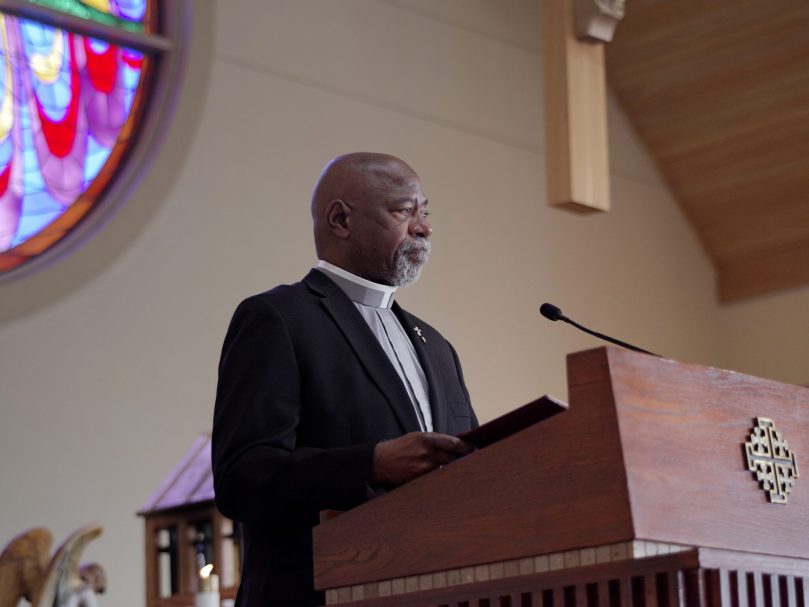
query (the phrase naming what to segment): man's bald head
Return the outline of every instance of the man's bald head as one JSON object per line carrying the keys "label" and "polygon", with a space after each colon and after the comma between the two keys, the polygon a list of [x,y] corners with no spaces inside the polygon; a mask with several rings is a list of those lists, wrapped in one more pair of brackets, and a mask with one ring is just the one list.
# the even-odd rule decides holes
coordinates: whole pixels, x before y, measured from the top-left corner
{"label": "man's bald head", "polygon": [[[313,191],[311,205],[315,242],[318,257],[368,279],[394,284],[390,266],[397,260],[393,258],[394,251],[387,251],[387,241],[397,245],[418,243],[416,248],[430,249],[427,241],[432,230],[426,220],[426,202],[419,177],[409,165],[400,159],[386,154],[359,152],[340,156],[332,160],[324,169]],[[415,213],[419,216],[414,219],[404,214]],[[426,252],[418,267],[426,261]]]}
{"label": "man's bald head", "polygon": [[345,199],[357,201],[386,194],[391,184],[402,184],[409,180],[418,180],[418,176],[412,168],[402,160],[387,154],[364,152],[357,152],[339,156],[330,161],[323,170],[312,194],[312,213],[315,220],[329,202],[336,199]]}

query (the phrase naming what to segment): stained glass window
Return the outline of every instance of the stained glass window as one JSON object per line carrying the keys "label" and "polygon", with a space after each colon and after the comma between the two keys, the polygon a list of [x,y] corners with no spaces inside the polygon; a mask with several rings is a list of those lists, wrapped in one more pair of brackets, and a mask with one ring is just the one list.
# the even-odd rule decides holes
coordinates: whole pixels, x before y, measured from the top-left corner
{"label": "stained glass window", "polygon": [[[157,0],[30,0],[33,10],[27,15],[0,12],[0,275],[23,265],[61,241],[98,205],[132,144],[145,107],[154,58],[145,51],[119,43],[111,33],[119,30],[131,36],[144,36],[157,30]],[[53,15],[70,15],[63,21],[87,23],[79,28],[53,27]]]}

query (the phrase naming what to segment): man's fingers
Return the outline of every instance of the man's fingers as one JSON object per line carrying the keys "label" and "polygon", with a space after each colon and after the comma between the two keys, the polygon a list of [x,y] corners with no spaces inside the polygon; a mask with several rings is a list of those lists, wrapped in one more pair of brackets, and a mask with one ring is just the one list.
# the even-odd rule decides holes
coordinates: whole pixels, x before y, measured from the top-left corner
{"label": "man's fingers", "polygon": [[477,449],[474,445],[456,437],[454,437],[457,442],[457,447],[454,452],[464,455],[471,453]]}
{"label": "man's fingers", "polygon": [[462,457],[463,455],[457,453],[445,451],[437,451],[433,453],[432,461],[433,467],[437,467],[449,464]]}
{"label": "man's fingers", "polygon": [[443,434],[413,432],[398,438],[378,443],[375,447],[369,477],[371,483],[393,486],[403,484],[440,466],[445,465],[473,451],[474,446],[456,437]]}
{"label": "man's fingers", "polygon": [[428,440],[432,447],[438,450],[461,455],[465,455],[474,451],[475,447],[471,444],[464,441],[456,437],[449,435],[434,433],[427,433],[424,438]]}

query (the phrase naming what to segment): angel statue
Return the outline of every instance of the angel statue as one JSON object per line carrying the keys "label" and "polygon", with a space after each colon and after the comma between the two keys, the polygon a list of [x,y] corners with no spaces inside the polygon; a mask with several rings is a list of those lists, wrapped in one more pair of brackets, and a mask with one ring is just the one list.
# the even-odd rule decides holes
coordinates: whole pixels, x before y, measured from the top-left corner
{"label": "angel statue", "polygon": [[50,550],[53,540],[51,532],[45,528],[34,528],[23,533],[12,540],[0,554],[0,607],[15,607],[21,598],[28,600],[32,607],[99,607],[95,596],[106,590],[106,575],[103,568],[95,563],[79,566],[80,557],[86,545],[101,534],[103,529],[100,525],[92,524],[81,528],[72,533],[57,550],[53,557],[49,558]]}

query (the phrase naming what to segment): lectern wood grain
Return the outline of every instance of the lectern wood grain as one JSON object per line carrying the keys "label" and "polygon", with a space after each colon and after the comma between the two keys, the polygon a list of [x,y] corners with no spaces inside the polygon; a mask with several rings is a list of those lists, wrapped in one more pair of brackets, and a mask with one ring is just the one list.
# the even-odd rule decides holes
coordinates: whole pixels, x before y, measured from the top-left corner
{"label": "lectern wood grain", "polygon": [[569,410],[395,490],[314,529],[316,587],[332,587],[498,561],[631,539],[632,531],[624,466],[619,447],[618,427],[612,410],[605,356],[584,367],[583,384]]}
{"label": "lectern wood grain", "polygon": [[[638,539],[658,542],[809,559],[809,396],[809,390],[727,371],[697,366],[612,348],[600,348],[568,357],[569,410],[427,475],[315,528],[315,582],[318,589],[335,588]],[[786,505],[770,504],[742,460],[742,447],[757,416],[772,417],[798,457],[798,467],[804,471]]]}
{"label": "lectern wood grain", "polygon": [[730,371],[668,361],[659,361],[610,348],[607,353],[628,479],[636,537],[694,545],[718,547],[789,556],[809,558],[809,474],[799,478],[786,506],[770,503],[744,464],[742,447],[752,428],[755,416],[771,417],[798,458],[798,468],[809,472],[809,390]]}

